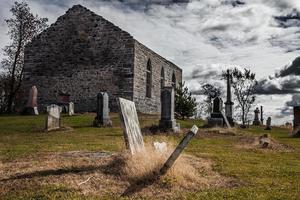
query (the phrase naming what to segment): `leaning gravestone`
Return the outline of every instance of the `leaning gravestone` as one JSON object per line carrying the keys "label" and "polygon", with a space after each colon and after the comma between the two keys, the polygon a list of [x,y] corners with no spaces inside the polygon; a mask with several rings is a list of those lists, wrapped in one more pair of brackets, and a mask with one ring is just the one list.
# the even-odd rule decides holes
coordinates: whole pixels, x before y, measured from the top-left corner
{"label": "leaning gravestone", "polygon": [[265,130],[271,130],[271,117],[268,117],[266,124],[266,126]]}
{"label": "leaning gravestone", "polygon": [[48,114],[46,120],[46,130],[48,131],[55,130],[59,129],[61,124],[60,121],[60,114],[62,110],[62,108],[60,106],[56,105],[49,105],[51,106],[47,106],[47,110]]}
{"label": "leaning gravestone", "polygon": [[36,86],[32,86],[29,92],[29,96],[24,112],[24,114],[34,115],[38,115],[39,113],[38,114],[37,101],[37,95],[38,93],[37,88]]}
{"label": "leaning gravestone", "polygon": [[97,115],[94,120],[93,125],[93,126],[97,127],[101,127],[112,126],[112,121],[110,120],[109,113],[109,98],[107,93],[105,92],[100,92],[102,93],[98,93],[97,98]]}
{"label": "leaning gravestone", "polygon": [[163,175],[167,173],[167,172],[172,166],[176,160],[180,155],[189,142],[198,131],[198,128],[195,124],[182,140],[178,145],[176,148],[173,152],[160,170],[160,174]]}
{"label": "leaning gravestone", "polygon": [[165,87],[162,89],[161,96],[161,118],[159,122],[159,124],[160,128],[165,129],[172,129],[172,130],[176,129],[176,121],[174,116],[175,104],[174,100],[175,100],[174,88],[172,87]]}
{"label": "leaning gravestone", "polygon": [[135,103],[131,101],[121,98],[118,99],[118,100],[120,112],[120,116],[123,127],[123,132],[126,146],[130,151],[133,154],[144,151],[144,145],[143,136],[142,136],[137,113],[135,105]]}

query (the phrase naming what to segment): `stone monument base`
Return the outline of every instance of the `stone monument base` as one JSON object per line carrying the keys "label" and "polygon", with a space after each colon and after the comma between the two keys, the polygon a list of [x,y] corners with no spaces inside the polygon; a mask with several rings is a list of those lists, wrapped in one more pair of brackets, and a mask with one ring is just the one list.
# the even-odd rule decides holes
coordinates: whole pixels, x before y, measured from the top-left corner
{"label": "stone monument base", "polygon": [[258,126],[262,125],[261,124],[261,122],[259,121],[253,121],[253,125]]}
{"label": "stone monument base", "polygon": [[223,127],[224,123],[224,122],[223,118],[209,118],[208,121],[208,127]]}
{"label": "stone monument base", "polygon": [[109,119],[103,120],[103,121],[98,119],[94,119],[93,124],[94,127],[112,127],[112,121]]}
{"label": "stone monument base", "polygon": [[39,115],[38,110],[38,108],[36,107],[25,107],[21,114],[26,115]]}
{"label": "stone monument base", "polygon": [[176,120],[160,120],[159,123],[159,127],[165,130],[170,129],[174,130],[176,126]]}

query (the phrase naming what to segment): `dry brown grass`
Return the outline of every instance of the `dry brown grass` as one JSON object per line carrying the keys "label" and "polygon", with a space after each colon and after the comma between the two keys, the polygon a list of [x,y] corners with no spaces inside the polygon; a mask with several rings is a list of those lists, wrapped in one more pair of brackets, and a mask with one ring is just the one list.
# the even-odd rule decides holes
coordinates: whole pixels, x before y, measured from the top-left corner
{"label": "dry brown grass", "polygon": [[[35,187],[42,185],[63,185],[74,189],[83,194],[87,194],[121,196],[129,187],[134,191],[129,194],[134,198],[145,197],[166,198],[171,197],[184,191],[195,191],[206,188],[215,187],[231,187],[233,182],[231,178],[223,177],[212,169],[213,163],[209,160],[187,155],[180,156],[168,173],[164,176],[157,179],[151,179],[160,168],[169,156],[171,151],[162,154],[156,151],[151,147],[147,147],[146,153],[136,155],[132,156],[126,152],[107,156],[90,152],[77,152],[46,154],[6,163],[0,163],[0,193],[4,194],[10,191]],[[136,186],[137,180],[139,184]]]}
{"label": "dry brown grass", "polygon": [[239,141],[237,145],[234,145],[238,148],[247,149],[255,149],[263,151],[267,151],[286,152],[293,152],[294,150],[294,148],[290,146],[283,144],[277,141],[273,138],[270,138],[270,143],[267,148],[262,148],[260,143],[259,140],[260,137],[258,136],[244,136],[239,138]]}

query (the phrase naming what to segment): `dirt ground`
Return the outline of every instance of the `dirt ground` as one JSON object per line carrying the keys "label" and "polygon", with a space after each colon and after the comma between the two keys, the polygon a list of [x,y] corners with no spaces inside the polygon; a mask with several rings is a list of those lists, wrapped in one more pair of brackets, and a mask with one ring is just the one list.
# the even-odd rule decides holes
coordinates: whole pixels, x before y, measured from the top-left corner
{"label": "dirt ground", "polygon": [[[82,152],[76,151],[61,153],[41,154],[27,158],[20,159],[12,162],[0,163],[0,193],[4,194],[10,191],[43,185],[64,185],[77,191],[83,194],[93,194],[101,196],[106,195],[119,196],[123,195],[137,197],[146,197],[167,198],[182,191],[195,191],[208,188],[217,187],[235,187],[237,183],[231,178],[225,177],[213,170],[213,165],[212,161],[206,159],[185,155],[180,157],[172,168],[165,176],[153,179],[153,171],[157,171],[168,156],[163,156],[157,159],[157,155],[137,156],[133,157],[125,153],[112,154],[105,152]],[[153,162],[154,158],[158,162]]]}

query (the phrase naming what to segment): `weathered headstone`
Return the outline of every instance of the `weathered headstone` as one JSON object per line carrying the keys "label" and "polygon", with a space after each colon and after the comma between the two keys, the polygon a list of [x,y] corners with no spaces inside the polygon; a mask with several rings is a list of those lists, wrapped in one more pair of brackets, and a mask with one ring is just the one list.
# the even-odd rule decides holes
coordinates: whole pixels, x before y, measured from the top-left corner
{"label": "weathered headstone", "polygon": [[61,124],[60,121],[60,114],[62,110],[62,108],[60,106],[56,105],[49,105],[51,106],[47,106],[47,110],[48,114],[46,120],[46,130],[48,131],[55,130],[59,129]]}
{"label": "weathered headstone", "polygon": [[259,142],[262,148],[267,148],[271,142],[270,138],[269,138],[268,134],[265,134],[259,138]]}
{"label": "weathered headstone", "polygon": [[208,118],[208,126],[211,127],[223,127],[224,123],[224,119],[222,113],[221,113],[223,109],[223,102],[221,98],[219,97],[215,97],[213,101],[213,107],[212,112],[210,118]]}
{"label": "weathered headstone", "polygon": [[165,87],[162,89],[161,96],[161,118],[159,122],[159,124],[160,128],[165,129],[170,129],[174,130],[174,129],[176,125],[176,121],[174,116],[175,104],[174,88],[172,87]]}
{"label": "weathered headstone", "polygon": [[271,117],[268,117],[266,122],[266,126],[265,130],[271,130]]}
{"label": "weathered headstone", "polygon": [[69,116],[70,116],[74,115],[75,111],[74,113],[74,104],[75,103],[71,102],[69,104],[68,112]]}
{"label": "weathered headstone", "polygon": [[160,170],[160,174],[163,175],[167,173],[167,172],[172,166],[181,153],[187,145],[192,138],[198,132],[198,128],[195,124],[182,140],[171,155]]}
{"label": "weathered headstone", "polygon": [[98,93],[97,98],[97,115],[94,120],[93,125],[97,127],[101,127],[112,126],[112,121],[110,120],[109,113],[109,98],[107,93],[105,92],[100,92],[102,93]]}
{"label": "weathered headstone", "polygon": [[254,117],[253,125],[259,126],[260,125],[259,114],[260,113],[259,108],[256,108],[254,112],[255,116]]}
{"label": "weathered headstone", "polygon": [[129,149],[132,154],[133,154],[144,151],[144,145],[143,136],[142,136],[137,113],[135,105],[135,103],[131,101],[121,98],[118,99],[118,100],[120,112],[120,116],[123,127],[123,132],[127,149]]}
{"label": "weathered headstone", "polygon": [[22,112],[25,114],[33,115],[37,115],[39,114],[37,106],[37,95],[38,93],[37,88],[36,86],[32,86],[29,92],[29,97],[24,111]]}

